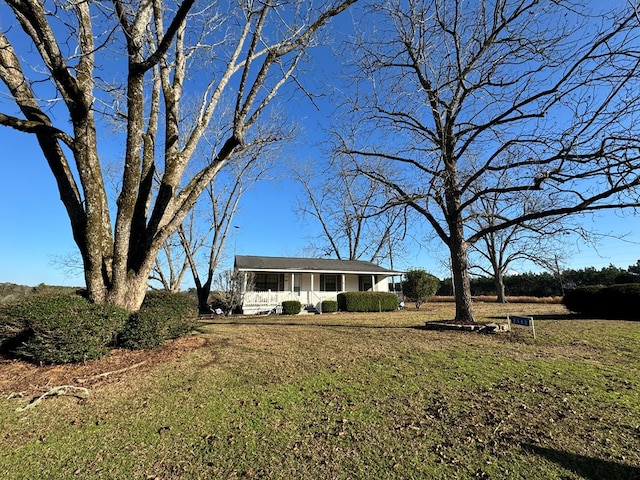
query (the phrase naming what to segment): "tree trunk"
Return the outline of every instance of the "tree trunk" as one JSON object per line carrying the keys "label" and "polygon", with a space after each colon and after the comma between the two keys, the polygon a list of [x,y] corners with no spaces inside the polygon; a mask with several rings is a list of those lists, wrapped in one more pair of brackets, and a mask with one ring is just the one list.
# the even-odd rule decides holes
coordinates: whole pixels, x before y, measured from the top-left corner
{"label": "tree trunk", "polygon": [[107,302],[125,309],[131,312],[137,311],[145,297],[148,287],[148,277],[150,270],[145,273],[130,274],[124,283],[117,283],[108,293]]}
{"label": "tree trunk", "polygon": [[[456,309],[455,316],[455,320],[459,322],[475,322],[472,310],[472,301],[468,271],[467,248],[464,240],[461,235],[452,235],[449,246],[451,258],[455,305]],[[460,234],[462,229],[460,225]]]}
{"label": "tree trunk", "polygon": [[198,300],[199,312],[203,314],[211,313],[209,307],[208,301],[211,290],[212,276],[210,275],[207,280],[204,284],[197,283],[196,288]]}
{"label": "tree trunk", "polygon": [[496,271],[496,274],[494,276],[494,283],[496,288],[497,296],[497,303],[507,303],[504,283],[504,279],[503,275],[501,271]]}
{"label": "tree trunk", "polygon": [[455,320],[459,322],[475,322],[472,310],[472,303],[467,252],[468,246],[464,236],[464,225],[461,206],[461,196],[458,183],[457,166],[454,153],[455,136],[449,127],[446,131],[445,152],[451,152],[445,158],[446,175],[445,180],[445,198],[446,214],[449,231],[448,245],[450,250],[455,304],[456,306]]}

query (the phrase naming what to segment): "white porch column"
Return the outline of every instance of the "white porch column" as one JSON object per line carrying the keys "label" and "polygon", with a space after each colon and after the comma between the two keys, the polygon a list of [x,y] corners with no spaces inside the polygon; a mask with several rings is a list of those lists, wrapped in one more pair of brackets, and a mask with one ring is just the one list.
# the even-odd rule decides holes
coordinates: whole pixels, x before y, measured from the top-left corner
{"label": "white porch column", "polygon": [[372,287],[372,291],[377,291],[377,286],[375,280],[375,275],[372,274],[371,277]]}
{"label": "white porch column", "polygon": [[294,293],[294,275],[292,272],[290,275],[290,292]]}
{"label": "white porch column", "polygon": [[346,291],[346,274],[343,273],[342,276],[342,286],[341,291]]}
{"label": "white porch column", "polygon": [[314,293],[314,277],[315,277],[314,273],[311,273],[310,282],[310,298],[308,295],[307,302],[308,303],[312,303],[310,299],[314,298],[313,291]]}

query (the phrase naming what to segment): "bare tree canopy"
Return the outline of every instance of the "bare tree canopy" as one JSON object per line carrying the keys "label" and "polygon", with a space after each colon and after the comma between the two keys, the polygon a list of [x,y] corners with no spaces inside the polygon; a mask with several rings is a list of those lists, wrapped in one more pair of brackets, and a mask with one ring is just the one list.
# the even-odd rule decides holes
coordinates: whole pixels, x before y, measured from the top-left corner
{"label": "bare tree canopy", "polygon": [[[193,204],[217,173],[240,150],[265,140],[259,121],[271,112],[271,104],[292,81],[299,61],[316,41],[319,29],[357,0],[288,1],[254,0],[211,2],[152,0],[148,2],[109,1],[75,2],[28,0],[5,0],[1,14],[13,13],[16,22],[0,32],[0,78],[13,105],[1,102],[0,124],[34,135],[54,176],[83,260],[87,289],[92,300],[137,310],[144,296],[150,271],[164,242],[180,226]],[[114,126],[123,146],[121,176],[117,200],[111,204],[105,189],[103,146],[113,134],[106,126]],[[208,158],[202,166],[192,166],[193,158]]]}
{"label": "bare tree canopy", "polygon": [[[341,152],[357,160],[359,171],[393,189],[392,202],[409,205],[425,218],[450,251],[456,298],[456,318],[462,321],[473,320],[468,271],[467,247],[489,234],[536,219],[588,211],[639,206],[640,177],[639,88],[640,47],[638,17],[629,4],[597,5],[600,10],[592,11],[583,2],[532,0],[480,0],[471,2],[459,0],[390,0],[377,3],[359,25],[362,30],[357,46],[360,75],[354,95],[352,113],[340,130]],[[476,205],[494,196],[517,203],[526,201],[531,191],[538,191],[548,199],[540,208],[525,208],[476,229],[467,228]]]}
{"label": "bare tree canopy", "polygon": [[310,245],[312,254],[350,260],[365,260],[379,263],[383,260],[389,259],[393,270],[393,256],[402,253],[407,226],[407,208],[397,206],[385,208],[386,196],[385,187],[378,182],[367,177],[353,172],[351,167],[343,164],[335,165],[319,165],[314,169],[312,164],[307,163],[304,169],[295,170],[295,175],[304,192],[298,199],[297,212],[316,221],[321,227],[322,235],[311,240]]}
{"label": "bare tree canopy", "polygon": [[554,208],[548,198],[542,195],[540,191],[532,190],[527,197],[520,192],[515,199],[495,193],[482,195],[479,200],[469,207],[470,211],[466,227],[471,237],[478,231],[485,230],[489,232],[473,243],[469,243],[469,261],[470,271],[493,278],[498,302],[506,303],[506,294],[504,278],[515,263],[526,261],[555,272],[559,269],[559,258],[563,256],[567,236],[575,234],[587,239],[589,234],[575,222],[571,216],[550,216],[527,221],[497,230],[492,230],[492,226],[497,223],[502,223],[527,213]]}
{"label": "bare tree canopy", "polygon": [[257,183],[269,180],[269,170],[277,161],[278,150],[274,150],[275,144],[263,144],[256,148],[248,148],[240,154],[209,184],[187,218],[172,237],[165,243],[153,269],[152,279],[160,282],[166,290],[178,291],[185,271],[190,270],[197,294],[200,313],[209,313],[209,298],[215,278],[215,274],[223,259],[228,236],[234,230],[232,225],[243,195]]}

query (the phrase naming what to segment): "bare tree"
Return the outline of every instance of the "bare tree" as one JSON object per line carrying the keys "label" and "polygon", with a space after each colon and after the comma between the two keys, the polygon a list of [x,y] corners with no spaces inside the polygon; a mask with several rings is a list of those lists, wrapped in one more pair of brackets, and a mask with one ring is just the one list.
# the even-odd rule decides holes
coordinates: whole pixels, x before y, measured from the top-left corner
{"label": "bare tree", "polygon": [[217,297],[216,301],[222,308],[225,314],[231,314],[235,309],[243,304],[243,296],[245,292],[253,290],[253,276],[244,272],[240,272],[235,270],[226,270],[218,273],[215,277],[214,282],[215,293]]}
{"label": "bare tree", "polygon": [[377,261],[389,259],[393,263],[393,254],[402,253],[407,224],[407,209],[401,206],[389,207],[385,205],[386,199],[385,187],[374,180],[356,173],[345,165],[318,167],[314,170],[309,162],[304,169],[300,169],[295,172],[296,178],[305,191],[298,201],[297,213],[313,219],[320,225],[323,235],[311,240],[311,248],[314,254],[321,256],[333,256],[339,259]]}
{"label": "bare tree", "polygon": [[[58,4],[55,0],[6,0],[7,5],[32,45],[28,44],[15,28],[0,32],[0,78],[21,113],[0,112],[0,124],[34,135],[56,180],[83,262],[87,289],[92,300],[136,310],[144,299],[149,275],[158,252],[183,221],[196,200],[230,158],[256,139],[256,126],[286,85],[290,84],[299,61],[316,40],[318,30],[357,0],[309,1],[302,7],[299,1],[245,0],[230,2],[163,1],[125,2],[118,0]],[[121,188],[114,206],[109,204],[105,189],[101,145],[107,121],[124,122]],[[213,121],[222,126],[208,156],[211,162],[185,176],[191,159]],[[195,105],[195,114],[185,118],[184,105]],[[159,189],[154,194],[153,177],[160,176]],[[222,120],[226,105],[231,105],[230,114]]]}
{"label": "bare tree", "polygon": [[553,207],[548,204],[544,207],[539,204],[547,200],[539,197],[533,191],[528,199],[518,194],[518,199],[502,198],[497,193],[480,196],[479,201],[469,209],[473,213],[466,224],[471,235],[482,230],[488,232],[469,246],[470,272],[478,271],[487,276],[493,278],[497,294],[497,302],[506,303],[506,295],[504,277],[514,264],[523,261],[556,271],[558,258],[562,256],[565,249],[563,242],[567,235],[577,233],[583,235],[588,234],[579,225],[575,224],[567,217],[545,217],[513,225],[507,228],[492,230],[493,226],[507,221],[512,218],[524,215],[529,211],[536,211]]}
{"label": "bare tree", "polygon": [[[208,212],[206,223],[208,227],[204,234],[198,235],[193,224],[189,224],[188,228],[181,226],[177,233],[181,241],[181,246],[185,254],[195,285],[198,298],[200,313],[208,313],[208,301],[216,271],[223,257],[227,238],[232,227],[233,220],[242,197],[247,190],[260,181],[265,180],[270,167],[275,160],[274,153],[267,150],[267,145],[263,145],[262,148],[254,149],[234,162],[223,176],[219,175],[206,189],[203,210]],[[198,262],[197,253],[201,249],[208,251],[204,262]]]}
{"label": "bare tree", "polygon": [[[361,80],[353,91],[354,107],[338,134],[342,142],[341,152],[357,160],[360,172],[388,186],[394,193],[393,202],[410,206],[428,222],[450,251],[457,321],[473,321],[469,276],[468,247],[487,235],[542,218],[561,216],[579,212],[638,206],[640,181],[639,142],[637,133],[639,56],[635,48],[640,30],[633,10],[608,7],[590,16],[586,6],[570,1],[512,0],[465,2],[461,0],[391,0],[375,4],[369,17],[358,23],[362,31],[357,48]],[[535,190],[549,198],[551,206],[506,218],[475,231],[468,228],[472,207],[492,195],[516,197]]]}

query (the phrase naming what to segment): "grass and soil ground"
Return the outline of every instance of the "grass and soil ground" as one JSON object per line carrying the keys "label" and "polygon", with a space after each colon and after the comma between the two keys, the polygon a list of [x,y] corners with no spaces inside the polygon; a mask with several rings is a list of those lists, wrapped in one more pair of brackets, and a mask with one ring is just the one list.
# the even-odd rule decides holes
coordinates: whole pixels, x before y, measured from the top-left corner
{"label": "grass and soil ground", "polygon": [[[249,478],[368,479],[415,478],[640,479],[640,322],[574,319],[558,304],[475,304],[478,320],[504,321],[506,314],[534,315],[537,338],[525,327],[515,327],[511,334],[486,335],[454,331],[428,331],[421,328],[425,321],[452,318],[453,304],[434,303],[393,313],[217,318],[202,325],[201,332],[151,351],[114,351],[103,359],[79,365],[39,367],[15,360],[0,361],[0,477],[14,479],[121,478],[162,479]],[[89,398],[63,396],[47,398],[33,408],[17,412],[34,398],[61,384],[88,388]]]}

